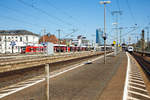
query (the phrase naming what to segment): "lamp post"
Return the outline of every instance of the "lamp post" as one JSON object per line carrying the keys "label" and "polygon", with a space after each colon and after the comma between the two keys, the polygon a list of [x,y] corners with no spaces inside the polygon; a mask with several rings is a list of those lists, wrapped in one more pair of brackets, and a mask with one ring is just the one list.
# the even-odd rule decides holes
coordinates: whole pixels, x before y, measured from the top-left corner
{"label": "lamp post", "polygon": [[106,4],[108,4],[112,2],[110,1],[100,1],[100,4],[104,4],[104,32],[103,36],[104,40],[104,64],[106,64],[106,33],[105,20],[106,19],[105,16],[106,8]]}

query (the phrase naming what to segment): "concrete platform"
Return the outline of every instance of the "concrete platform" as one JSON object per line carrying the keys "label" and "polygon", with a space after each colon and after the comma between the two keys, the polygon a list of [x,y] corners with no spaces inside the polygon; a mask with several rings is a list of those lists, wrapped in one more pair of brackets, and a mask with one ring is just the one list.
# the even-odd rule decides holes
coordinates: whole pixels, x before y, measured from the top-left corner
{"label": "concrete platform", "polygon": [[[124,87],[126,70],[127,62],[127,58],[125,53],[121,53],[115,57],[111,55],[107,56],[107,62],[105,65],[103,62],[103,57],[101,57],[95,61],[91,63],[86,63],[79,67],[77,67],[64,73],[51,78],[50,79],[50,100],[122,100],[123,93]],[[45,100],[45,81],[44,81],[37,84],[19,91],[7,96],[3,98],[0,99],[3,100]],[[29,84],[31,83],[27,83],[25,84]]]}

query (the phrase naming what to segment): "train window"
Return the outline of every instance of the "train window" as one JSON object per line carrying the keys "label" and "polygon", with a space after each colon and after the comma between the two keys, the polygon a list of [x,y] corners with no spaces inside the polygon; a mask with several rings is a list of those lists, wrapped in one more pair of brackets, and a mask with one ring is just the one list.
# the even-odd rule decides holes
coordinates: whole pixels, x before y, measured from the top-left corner
{"label": "train window", "polygon": [[37,51],[40,51],[40,48],[36,48]]}
{"label": "train window", "polygon": [[31,51],[33,51],[33,48],[30,48]]}

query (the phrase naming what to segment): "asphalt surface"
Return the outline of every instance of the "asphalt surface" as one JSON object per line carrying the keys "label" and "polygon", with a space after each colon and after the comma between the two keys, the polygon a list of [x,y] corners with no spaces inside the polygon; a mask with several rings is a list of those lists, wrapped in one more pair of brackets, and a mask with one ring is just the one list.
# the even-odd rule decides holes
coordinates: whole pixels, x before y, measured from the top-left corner
{"label": "asphalt surface", "polygon": [[[115,57],[111,56],[111,55],[107,57],[107,64],[104,65],[103,62],[103,58],[98,60],[91,63],[87,63],[87,64],[75,69],[58,76],[54,78],[50,79],[50,100],[98,100],[112,78],[116,73],[121,64],[124,60],[124,57],[125,53],[122,53]],[[25,89],[21,91],[8,96],[3,98],[2,100],[45,100],[45,83],[43,82]]]}

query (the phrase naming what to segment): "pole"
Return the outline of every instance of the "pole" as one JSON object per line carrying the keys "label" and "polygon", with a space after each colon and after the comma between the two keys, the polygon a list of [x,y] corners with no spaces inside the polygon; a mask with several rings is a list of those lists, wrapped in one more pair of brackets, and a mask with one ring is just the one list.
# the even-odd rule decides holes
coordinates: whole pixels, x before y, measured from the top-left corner
{"label": "pole", "polygon": [[[44,47],[45,45],[45,41],[46,43],[45,38],[46,29],[44,27],[43,32],[43,45]],[[44,53],[46,53],[46,52],[45,46],[44,48]]]}
{"label": "pole", "polygon": [[142,30],[142,56],[144,56],[144,41],[145,43],[144,38],[144,30]]}
{"label": "pole", "polygon": [[120,27],[120,46],[122,43],[122,27]]}
{"label": "pole", "polygon": [[12,44],[12,53],[15,53],[13,51],[14,47]]}
{"label": "pole", "polygon": [[149,50],[149,26],[147,29],[147,42],[148,52]]}
{"label": "pole", "polygon": [[138,51],[138,46],[139,48],[138,43],[138,35],[137,37],[137,42],[136,46],[137,50],[135,51]]}
{"label": "pole", "polygon": [[130,45],[131,37],[129,35],[129,44],[127,45]]}
{"label": "pole", "polygon": [[45,67],[45,74],[46,86],[46,100],[49,100],[49,64],[46,64]]}
{"label": "pole", "polygon": [[116,42],[116,47],[115,50],[116,48],[115,52],[115,56],[118,52],[118,14],[121,15],[122,15],[122,11],[113,11],[112,14],[113,15],[117,14],[116,15],[116,38],[117,44]]}
{"label": "pole", "polygon": [[[119,43],[121,47],[122,45],[122,29],[124,28],[120,27],[119,30],[120,28],[120,43]],[[121,51],[123,50],[121,49],[120,49]]]}
{"label": "pole", "polygon": [[105,20],[105,14],[106,8],[105,10],[106,6],[104,3],[104,64],[106,64],[106,33]]}
{"label": "pole", "polygon": [[59,40],[58,38],[59,50],[59,54],[61,52],[60,45],[60,31],[62,30],[58,29],[57,32],[58,30],[58,36]]}
{"label": "pole", "polygon": [[6,34],[5,36],[5,55],[6,53]]}

